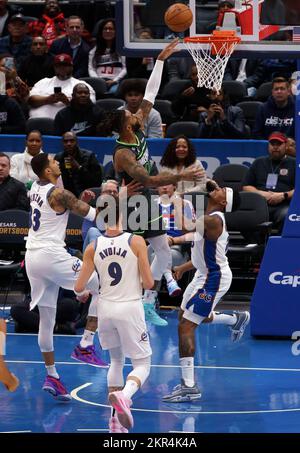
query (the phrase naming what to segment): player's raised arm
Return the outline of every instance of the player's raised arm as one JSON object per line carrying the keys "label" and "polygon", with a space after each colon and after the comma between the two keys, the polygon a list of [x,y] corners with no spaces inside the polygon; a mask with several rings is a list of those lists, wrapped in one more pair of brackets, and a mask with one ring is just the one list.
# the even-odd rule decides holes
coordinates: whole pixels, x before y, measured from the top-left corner
{"label": "player's raised arm", "polygon": [[165,60],[174,53],[178,51],[176,47],[180,39],[176,38],[163,49],[158,56],[150,77],[147,84],[143,100],[139,109],[136,115],[139,116],[141,122],[143,123],[146,119],[150,112],[152,108],[160,86],[164,64],[164,60]]}

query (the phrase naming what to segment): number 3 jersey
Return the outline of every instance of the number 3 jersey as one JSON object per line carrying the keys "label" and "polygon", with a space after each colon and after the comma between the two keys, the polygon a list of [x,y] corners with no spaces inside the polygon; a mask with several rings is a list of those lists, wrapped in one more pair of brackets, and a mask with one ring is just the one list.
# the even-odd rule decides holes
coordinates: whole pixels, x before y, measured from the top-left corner
{"label": "number 3 jersey", "polygon": [[69,214],[68,210],[62,213],[58,213],[53,210],[49,204],[48,199],[51,192],[56,188],[52,183],[42,184],[39,182],[34,182],[29,193],[30,201],[30,227],[26,247],[29,250],[48,247],[51,248],[58,248],[65,247],[65,240],[66,230]]}
{"label": "number 3 jersey", "polygon": [[117,236],[111,237],[105,235],[98,237],[95,246],[94,263],[99,276],[100,286],[100,300],[115,302],[122,302],[141,301],[142,295],[142,286],[140,274],[138,266],[138,259],[131,249],[130,245],[132,234],[124,232]]}

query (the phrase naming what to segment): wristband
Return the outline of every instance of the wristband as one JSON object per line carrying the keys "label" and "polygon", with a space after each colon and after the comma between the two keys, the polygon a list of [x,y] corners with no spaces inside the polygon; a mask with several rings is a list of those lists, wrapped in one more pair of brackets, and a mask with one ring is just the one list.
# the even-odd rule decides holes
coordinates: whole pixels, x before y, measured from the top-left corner
{"label": "wristband", "polygon": [[86,216],[84,216],[84,218],[90,221],[94,221],[96,216],[96,209],[92,207],[90,207],[88,212]]}
{"label": "wristband", "polygon": [[79,292],[78,293],[75,289],[73,290],[77,297],[78,296],[79,297],[87,293],[85,292],[88,290],[84,289],[83,291]]}

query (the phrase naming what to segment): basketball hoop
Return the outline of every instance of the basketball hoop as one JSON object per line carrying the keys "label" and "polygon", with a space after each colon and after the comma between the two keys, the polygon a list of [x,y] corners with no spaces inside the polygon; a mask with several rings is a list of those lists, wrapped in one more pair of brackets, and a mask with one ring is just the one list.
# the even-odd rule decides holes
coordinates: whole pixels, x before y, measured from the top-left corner
{"label": "basketball hoop", "polygon": [[241,39],[236,33],[235,31],[221,30],[214,30],[212,34],[207,36],[200,36],[184,38],[184,44],[191,55],[196,65],[198,74],[198,87],[206,86],[206,88],[215,90],[219,92],[221,88],[226,65],[237,44],[240,43]]}

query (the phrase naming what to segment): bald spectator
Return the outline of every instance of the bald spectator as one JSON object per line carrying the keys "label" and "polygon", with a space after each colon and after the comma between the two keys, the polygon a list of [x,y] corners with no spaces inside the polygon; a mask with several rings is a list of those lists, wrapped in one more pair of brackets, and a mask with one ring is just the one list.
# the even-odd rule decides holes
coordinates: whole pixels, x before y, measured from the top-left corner
{"label": "bald spectator", "polygon": [[1,152],[0,153],[0,212],[9,209],[14,209],[29,210],[29,200],[27,196],[27,192],[24,184],[9,175],[10,171],[10,161],[9,156]]}
{"label": "bald spectator", "polygon": [[73,61],[73,71],[74,77],[80,78],[88,76],[88,60],[90,48],[86,41],[82,38],[82,34],[84,30],[84,24],[81,18],[77,16],[70,16],[66,21],[66,36],[62,38],[55,40],[52,44],[49,50],[50,54],[57,55],[63,53],[67,54],[71,56]]}
{"label": "bald spectator", "polygon": [[64,188],[72,192],[77,198],[85,189],[101,185],[102,181],[102,168],[93,152],[80,148],[79,149],[77,138],[75,132],[66,132],[63,136],[63,145],[64,151],[55,155],[55,160],[59,161]]}
{"label": "bald spectator", "polygon": [[61,135],[68,131],[74,132],[78,136],[96,136],[96,125],[104,119],[104,111],[98,106],[92,103],[89,90],[85,84],[80,83],[74,86],[70,105],[64,108],[57,113],[55,117],[55,134],[60,136]]}
{"label": "bald spectator", "polygon": [[11,54],[15,58],[17,69],[18,71],[21,59],[26,57],[30,50],[32,38],[27,35],[27,25],[25,17],[21,14],[16,14],[10,17],[8,25],[8,30],[9,34],[5,36],[0,39],[0,54],[7,53]]}
{"label": "bald spectator", "polygon": [[55,56],[54,61],[54,70],[56,75],[52,78],[45,78],[36,83],[31,90],[28,102],[31,108],[29,114],[30,117],[46,117],[54,119],[57,113],[64,107],[69,105],[71,100],[74,86],[79,83],[85,84],[88,88],[90,93],[91,101],[95,103],[95,93],[92,87],[84,81],[72,77],[73,69],[73,65],[72,58],[67,54],[60,54]]}
{"label": "bald spectator", "polygon": [[41,36],[37,36],[32,39],[31,49],[27,57],[23,59],[20,65],[19,72],[21,79],[25,81],[29,87],[33,87],[38,81],[47,77],[52,77],[56,74],[54,72],[53,63],[54,57],[48,53],[48,49],[45,38]]}

